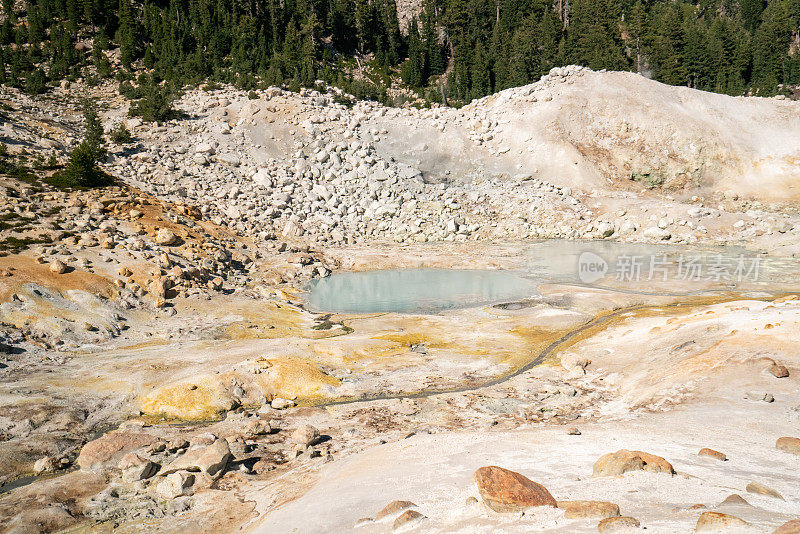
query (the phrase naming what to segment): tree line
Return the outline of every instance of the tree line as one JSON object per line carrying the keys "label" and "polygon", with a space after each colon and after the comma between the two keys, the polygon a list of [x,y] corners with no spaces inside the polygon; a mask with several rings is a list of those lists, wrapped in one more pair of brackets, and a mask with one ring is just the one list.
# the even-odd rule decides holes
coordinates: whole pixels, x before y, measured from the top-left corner
{"label": "tree line", "polygon": [[[578,64],[593,68],[638,71],[665,83],[730,94],[775,94],[787,85],[800,84],[800,0],[424,0],[419,14],[401,32],[395,0],[28,0],[22,5],[11,0],[2,0],[2,23],[0,27],[0,82],[34,93],[45,92],[51,83],[83,77],[90,81],[116,77],[127,92],[152,95],[165,85],[177,87],[206,80],[231,83],[248,90],[264,84],[299,88],[323,80],[359,97],[384,99],[392,76],[433,99],[459,104],[505,88],[533,82],[555,66]],[[111,65],[107,51],[118,50],[122,65]],[[367,76],[352,74],[367,63]]]}

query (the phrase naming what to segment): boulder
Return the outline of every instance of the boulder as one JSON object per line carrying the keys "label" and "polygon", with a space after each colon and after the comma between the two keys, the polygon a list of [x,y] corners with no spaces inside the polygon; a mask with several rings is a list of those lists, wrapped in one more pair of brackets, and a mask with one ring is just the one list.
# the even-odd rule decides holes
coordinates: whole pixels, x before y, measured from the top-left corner
{"label": "boulder", "polygon": [[148,286],[148,290],[152,297],[158,299],[158,298],[162,299],[166,298],[167,292],[171,286],[170,280],[167,278],[160,278],[160,277],[153,280]]}
{"label": "boulder", "polygon": [[628,532],[640,529],[640,522],[636,519],[632,517],[620,516],[622,517],[612,517],[604,519],[600,521],[597,528],[599,533],[619,533]]}
{"label": "boulder", "polygon": [[644,236],[650,239],[659,241],[668,240],[672,237],[671,233],[665,229],[657,227],[647,227],[643,232]]}
{"label": "boulder", "polygon": [[59,463],[56,459],[52,457],[47,456],[41,458],[35,462],[33,467],[34,473],[38,474],[49,473],[55,471],[59,467]]}
{"label": "boulder", "polygon": [[292,407],[295,403],[290,400],[277,397],[272,400],[270,404],[272,408],[279,410],[286,409]]}
{"label": "boulder", "polygon": [[45,505],[34,505],[22,512],[18,514],[10,521],[6,524],[3,524],[4,532],[19,533],[60,532],[76,523],[76,518],[71,515],[66,506],[54,503],[49,503]]}
{"label": "boulder", "polygon": [[148,459],[143,458],[135,453],[127,453],[119,462],[118,467],[122,472],[122,477],[125,482],[134,482],[147,479],[153,476],[158,472],[160,465]]}
{"label": "boulder", "polygon": [[427,517],[415,510],[406,510],[395,520],[392,527],[394,531],[403,531],[412,529],[425,519]]}
{"label": "boulder", "polygon": [[557,506],[557,502],[545,487],[516,472],[495,466],[480,467],[473,475],[473,479],[484,502],[493,510],[500,513],[508,513],[522,511],[529,508],[539,506]]}
{"label": "boulder", "polygon": [[62,274],[66,272],[67,268],[66,264],[59,260],[55,260],[49,263],[49,269],[51,273],[58,274]]}
{"label": "boulder", "polygon": [[117,431],[109,433],[84,445],[76,461],[81,470],[86,471],[100,470],[116,463],[127,453],[140,448],[147,447],[157,440],[149,434],[132,432]]}
{"label": "boulder", "polygon": [[217,161],[224,164],[235,167],[240,165],[241,161],[239,157],[235,154],[229,153],[224,153],[217,156]]}
{"label": "boulder", "polygon": [[210,155],[215,153],[215,149],[211,144],[207,143],[199,143],[195,149],[195,153],[200,154],[208,154]]}
{"label": "boulder", "polygon": [[603,456],[594,463],[593,470],[593,476],[597,477],[604,476],[618,476],[630,471],[642,470],[649,472],[675,474],[673,467],[668,461],[661,457],[640,451],[631,451],[623,449],[614,453],[610,453]]}
{"label": "boulder", "polygon": [[381,520],[390,516],[394,516],[411,508],[415,508],[416,504],[410,501],[400,500],[395,500],[386,505],[376,516],[374,520]]}
{"label": "boulder", "polygon": [[800,518],[789,521],[783,524],[773,531],[773,534],[800,534]]}
{"label": "boulder", "polygon": [[176,243],[178,240],[177,236],[170,230],[165,228],[161,228],[156,232],[155,240],[158,245],[166,246],[170,246]]}
{"label": "boulder", "polygon": [[789,371],[784,365],[773,362],[768,369],[769,373],[778,378],[785,378],[789,377]]}
{"label": "boulder", "polygon": [[725,454],[721,452],[708,448],[702,448],[698,453],[698,455],[712,458],[716,460],[723,461],[727,461],[727,458]]}
{"label": "boulder", "polygon": [[750,482],[746,487],[746,491],[750,493],[762,495],[780,499],[784,500],[781,494],[777,491],[771,488],[759,483],[755,482]]}
{"label": "boulder", "polygon": [[719,505],[750,505],[744,498],[737,494],[731,494],[722,501]]}
{"label": "boulder", "polygon": [[162,497],[166,499],[173,499],[187,494],[194,483],[195,478],[192,474],[185,472],[177,472],[168,475],[156,485],[156,492]]}
{"label": "boulder", "polygon": [[776,442],[776,448],[782,451],[792,454],[796,455],[800,455],[800,438],[794,437],[780,437]]}
{"label": "boulder", "polygon": [[735,516],[717,512],[706,511],[702,513],[698,519],[696,526],[696,532],[703,532],[736,531],[744,527],[749,526],[747,522]]}
{"label": "boulder", "polygon": [[610,237],[615,232],[615,228],[613,224],[609,222],[599,222],[596,227],[599,235],[603,238]]}
{"label": "boulder", "polygon": [[619,506],[613,503],[604,501],[579,500],[573,501],[558,501],[557,506],[565,511],[565,518],[570,519],[596,518],[598,519],[621,516]]}
{"label": "boulder", "polygon": [[232,456],[228,442],[224,439],[216,439],[211,445],[193,448],[177,458],[172,462],[164,467],[162,474],[171,474],[181,471],[202,472],[213,479],[217,478],[223,474],[226,467]]}
{"label": "boulder", "polygon": [[299,427],[292,433],[291,438],[294,443],[303,447],[313,446],[320,438],[320,433],[316,428],[311,425],[306,424]]}
{"label": "boulder", "polygon": [[269,422],[260,418],[249,422],[246,426],[243,433],[247,436],[258,436],[263,435],[270,434],[273,430]]}

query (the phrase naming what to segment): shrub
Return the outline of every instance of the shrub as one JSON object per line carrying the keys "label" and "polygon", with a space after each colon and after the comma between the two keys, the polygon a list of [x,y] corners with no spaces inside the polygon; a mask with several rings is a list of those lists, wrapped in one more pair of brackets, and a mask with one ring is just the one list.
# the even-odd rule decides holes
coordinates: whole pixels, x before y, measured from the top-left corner
{"label": "shrub", "polygon": [[46,77],[42,69],[38,68],[29,74],[26,80],[26,85],[25,89],[28,94],[34,95],[43,94],[46,90]]}
{"label": "shrub", "polygon": [[113,142],[117,144],[125,144],[131,142],[132,138],[131,132],[128,129],[124,123],[120,122],[112,129],[110,133],[110,137]]}
{"label": "shrub", "polygon": [[148,122],[169,120],[176,117],[176,113],[171,106],[175,96],[169,84],[160,85],[150,78],[145,83],[140,86],[141,98],[135,104],[131,106],[129,113],[132,116],[141,116],[143,120]]}
{"label": "shrub", "polygon": [[85,139],[71,152],[68,164],[64,172],[53,177],[48,181],[53,185],[60,187],[84,187],[88,188],[108,185],[111,181],[110,177],[97,166],[97,161],[105,156],[106,151],[103,145],[103,128],[95,108],[91,102],[87,101],[84,105]]}
{"label": "shrub", "polygon": [[67,180],[65,185],[75,185],[81,187],[97,187],[107,185],[110,181],[108,175],[101,170],[96,165],[96,148],[91,145],[88,141],[83,141],[74,149],[70,155],[69,162],[63,176]]}

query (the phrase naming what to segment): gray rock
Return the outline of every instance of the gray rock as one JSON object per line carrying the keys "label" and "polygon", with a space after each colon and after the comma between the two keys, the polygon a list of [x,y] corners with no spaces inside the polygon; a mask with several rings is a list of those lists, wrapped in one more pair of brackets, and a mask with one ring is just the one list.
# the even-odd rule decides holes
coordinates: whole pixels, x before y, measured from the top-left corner
{"label": "gray rock", "polygon": [[188,494],[192,485],[194,484],[195,478],[193,474],[185,472],[176,472],[166,476],[163,480],[158,483],[156,487],[156,492],[162,497],[169,500]]}
{"label": "gray rock", "polygon": [[648,227],[643,231],[643,235],[648,238],[655,240],[667,240],[672,237],[671,233],[665,229],[657,227]]}
{"label": "gray rock", "polygon": [[280,410],[286,409],[292,407],[295,403],[290,400],[277,397],[271,401],[270,406],[275,409]]}
{"label": "gray rock", "polygon": [[306,424],[299,427],[292,433],[291,438],[293,442],[303,447],[308,447],[313,445],[320,439],[320,433],[314,426]]}
{"label": "gray rock", "polygon": [[609,222],[602,221],[597,224],[596,228],[600,236],[604,238],[609,237],[615,232],[615,228],[613,224]]}

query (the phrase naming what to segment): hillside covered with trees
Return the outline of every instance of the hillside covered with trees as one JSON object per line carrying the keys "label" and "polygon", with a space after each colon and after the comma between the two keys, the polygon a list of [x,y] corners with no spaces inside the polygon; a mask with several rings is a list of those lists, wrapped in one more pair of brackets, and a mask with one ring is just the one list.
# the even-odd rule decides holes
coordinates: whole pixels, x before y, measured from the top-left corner
{"label": "hillside covered with trees", "polygon": [[776,94],[783,85],[800,84],[800,0],[425,0],[421,12],[402,32],[394,0],[28,0],[3,0],[0,30],[0,82],[34,93],[45,92],[49,84],[80,77],[93,81],[115,77],[132,97],[151,91],[164,79],[174,88],[208,79],[250,88],[269,83],[290,87],[312,86],[319,78],[359,97],[384,99],[391,75],[435,101],[445,97],[451,103],[462,103],[507,87],[530,83],[555,66],[578,63],[595,69],[636,70],[666,83],[731,94]]}

